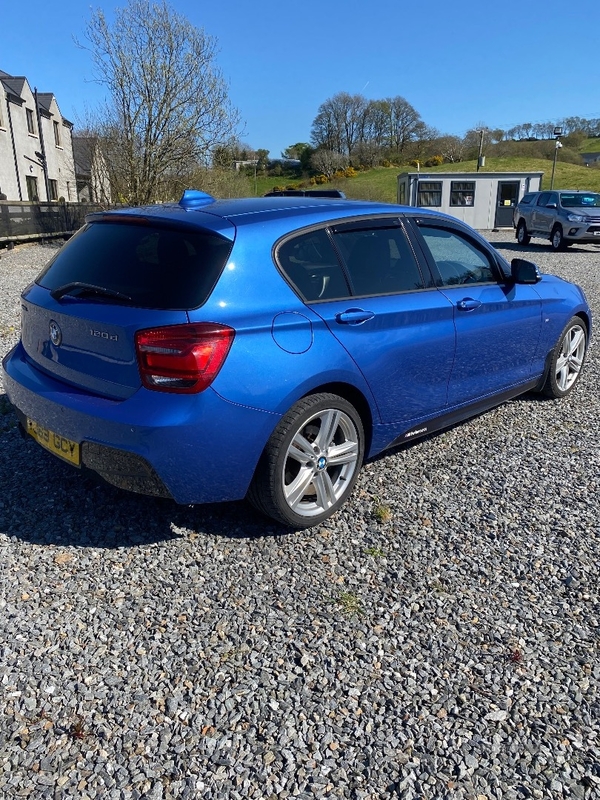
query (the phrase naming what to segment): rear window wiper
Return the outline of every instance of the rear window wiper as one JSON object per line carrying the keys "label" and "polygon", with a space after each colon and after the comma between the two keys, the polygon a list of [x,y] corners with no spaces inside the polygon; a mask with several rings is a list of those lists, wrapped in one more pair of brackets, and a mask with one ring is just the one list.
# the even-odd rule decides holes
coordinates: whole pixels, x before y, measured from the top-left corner
{"label": "rear window wiper", "polygon": [[61,286],[51,290],[50,294],[55,300],[59,300],[66,295],[78,296],[91,295],[104,296],[129,302],[133,301],[131,297],[119,291],[83,282],[76,281],[70,282]]}

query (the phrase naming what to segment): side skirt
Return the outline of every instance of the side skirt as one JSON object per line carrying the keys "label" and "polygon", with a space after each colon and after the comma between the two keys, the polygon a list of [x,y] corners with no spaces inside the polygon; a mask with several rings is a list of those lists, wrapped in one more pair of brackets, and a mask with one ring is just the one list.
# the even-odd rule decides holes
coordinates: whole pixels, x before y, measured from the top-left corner
{"label": "side skirt", "polygon": [[539,377],[526,383],[490,397],[485,398],[465,407],[452,411],[413,427],[398,436],[386,449],[398,446],[431,434],[489,410],[531,390],[539,389],[540,381]]}

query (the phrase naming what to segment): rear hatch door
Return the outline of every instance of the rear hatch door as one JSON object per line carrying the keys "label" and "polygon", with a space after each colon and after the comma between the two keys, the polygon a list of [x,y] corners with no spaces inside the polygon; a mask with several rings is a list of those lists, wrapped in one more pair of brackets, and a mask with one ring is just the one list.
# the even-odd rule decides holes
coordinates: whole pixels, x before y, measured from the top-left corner
{"label": "rear hatch door", "polygon": [[228,259],[235,228],[220,220],[221,232],[128,215],[121,217],[108,215],[87,225],[61,249],[32,286],[24,292],[22,300],[22,342],[28,358],[39,369],[78,388],[116,399],[125,399],[141,386],[135,348],[135,333],[141,329],[183,324],[189,321],[187,311],[202,305],[210,295]]}

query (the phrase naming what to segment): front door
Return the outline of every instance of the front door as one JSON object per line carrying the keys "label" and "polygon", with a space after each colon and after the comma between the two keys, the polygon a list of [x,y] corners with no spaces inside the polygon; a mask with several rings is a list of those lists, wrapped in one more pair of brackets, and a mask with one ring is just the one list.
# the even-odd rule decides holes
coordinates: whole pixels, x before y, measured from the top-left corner
{"label": "front door", "polygon": [[541,330],[541,299],[534,286],[509,283],[500,272],[490,252],[468,234],[437,223],[421,220],[419,230],[439,274],[438,284],[441,291],[453,305],[456,335],[456,350],[449,383],[448,396],[448,407],[458,406],[511,388],[529,380]]}
{"label": "front door", "polygon": [[512,227],[513,223],[513,215],[514,209],[518,202],[520,183],[519,181],[500,181],[498,185],[497,203],[495,223],[495,227]]}

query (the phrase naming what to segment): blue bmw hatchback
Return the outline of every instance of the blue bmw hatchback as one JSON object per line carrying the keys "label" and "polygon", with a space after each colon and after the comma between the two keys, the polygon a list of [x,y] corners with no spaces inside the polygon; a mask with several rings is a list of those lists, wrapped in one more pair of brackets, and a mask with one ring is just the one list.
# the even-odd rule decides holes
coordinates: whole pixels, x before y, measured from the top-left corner
{"label": "blue bmw hatchback", "polygon": [[339,509],[351,493],[363,460],[466,418],[531,389],[559,398],[570,392],[580,375],[591,330],[591,312],[581,289],[554,276],[540,275],[534,263],[515,258],[509,265],[482,237],[456,219],[421,209],[344,200],[280,197],[218,201],[201,192],[187,191],[180,203],[93,214],[22,295],[22,340],[3,361],[3,382],[25,432],[42,446],[78,468],[93,471],[115,486],[188,504],[247,498],[261,511],[287,525],[300,528],[318,524]]}

